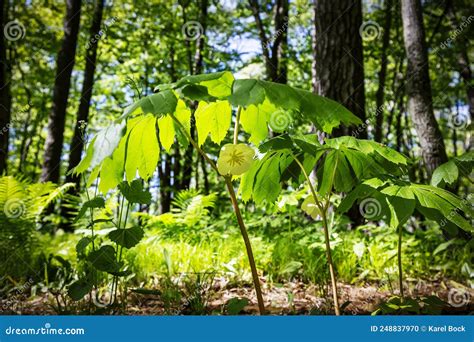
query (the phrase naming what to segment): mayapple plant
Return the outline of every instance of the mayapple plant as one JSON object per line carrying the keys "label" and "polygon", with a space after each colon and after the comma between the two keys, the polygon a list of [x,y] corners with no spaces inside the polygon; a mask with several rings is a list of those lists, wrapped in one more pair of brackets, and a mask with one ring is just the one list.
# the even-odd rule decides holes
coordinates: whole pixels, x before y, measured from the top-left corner
{"label": "mayapple plant", "polygon": [[[349,136],[327,139],[321,145],[316,134],[301,135],[283,134],[262,144],[258,150],[265,155],[254,164],[242,178],[241,185],[242,200],[246,201],[252,198],[258,204],[276,201],[282,188],[280,183],[287,182],[297,186],[305,182],[309,187],[310,193],[302,205],[302,210],[314,219],[321,219],[324,231],[327,257],[332,285],[335,314],[340,315],[338,300],[336,274],[332,260],[329,239],[331,229],[328,214],[331,204],[331,196],[335,193],[346,194],[336,210],[341,214],[347,212],[356,202],[376,204],[375,211],[367,215],[374,220],[385,219],[391,228],[398,232],[398,259],[400,294],[403,299],[402,252],[402,240],[403,226],[416,210],[429,219],[439,222],[454,235],[458,228],[469,232],[473,231],[472,225],[458,212],[464,212],[472,217],[473,211],[467,203],[448,191],[429,185],[415,184],[408,181],[405,175],[408,161],[403,155],[387,147],[373,141],[357,139]],[[316,169],[317,186],[314,186],[309,174]]]}
{"label": "mayapple plant", "polygon": [[[104,195],[122,184],[133,184],[139,178],[146,180],[152,176],[159,162],[160,144],[168,153],[176,140],[181,146],[186,147],[191,144],[217,174],[223,177],[245,245],[257,298],[260,313],[264,315],[265,307],[256,265],[249,236],[242,216],[233,182],[240,179],[239,193],[244,203],[252,199],[258,205],[275,203],[282,189],[282,183],[289,182],[295,187],[306,183],[310,189],[310,196],[304,201],[302,209],[315,219],[321,219],[324,230],[327,257],[331,278],[335,312],[340,313],[338,301],[336,272],[331,258],[330,229],[327,215],[332,204],[331,200],[333,193],[348,193],[368,179],[386,176],[395,178],[403,176],[407,162],[404,156],[382,145],[369,141],[346,137],[325,140],[323,144],[319,143],[315,134],[301,135],[293,133],[293,123],[310,123],[320,131],[330,134],[335,127],[362,124],[359,119],[338,103],[307,91],[280,84],[252,79],[235,79],[230,72],[224,71],[218,73],[188,76],[174,83],[161,85],[156,88],[157,92],[141,99],[126,109],[124,113],[116,122],[97,134],[91,141],[83,159],[73,172],[84,173],[90,169],[89,184],[98,179],[98,190]],[[214,144],[222,145],[229,131],[234,115],[233,143],[221,146],[217,161],[205,152],[204,146],[208,137]],[[239,132],[240,128],[248,134],[248,143],[239,142]],[[190,133],[192,115],[196,122],[197,140]],[[309,176],[317,166],[317,186]],[[268,141],[270,129],[280,135]],[[255,149],[249,145],[259,146],[258,158]]]}

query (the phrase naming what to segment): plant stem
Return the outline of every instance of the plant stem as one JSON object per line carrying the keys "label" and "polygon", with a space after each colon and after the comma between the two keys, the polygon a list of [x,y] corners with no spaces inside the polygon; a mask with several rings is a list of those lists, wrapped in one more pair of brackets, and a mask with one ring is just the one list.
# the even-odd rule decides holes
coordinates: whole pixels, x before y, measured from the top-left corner
{"label": "plant stem", "polygon": [[339,317],[340,313],[339,303],[337,289],[337,282],[334,265],[333,263],[330,243],[329,230],[327,218],[327,215],[326,215],[329,204],[329,197],[328,202],[324,207],[320,202],[317,197],[316,192],[306,171],[302,163],[298,159],[294,154],[293,156],[295,160],[301,169],[304,176],[309,185],[312,196],[315,202],[320,210],[321,214],[325,239],[326,254],[330,273],[335,313]]}
{"label": "plant stem", "polygon": [[260,315],[265,315],[265,307],[261,288],[257,270],[249,237],[239,208],[235,192],[232,184],[231,177],[225,177],[225,181],[229,192],[234,210],[241,232],[245,245],[250,266],[255,289],[259,308]]}
{"label": "plant stem", "polygon": [[240,118],[242,107],[239,106],[237,110],[236,118],[234,128],[234,135],[233,142],[235,146],[238,142],[238,140],[239,126]]}
{"label": "plant stem", "polygon": [[340,311],[339,304],[337,289],[337,281],[333,262],[332,257],[331,248],[329,238],[329,232],[326,214],[326,212],[322,210],[321,214],[323,219],[323,226],[325,237],[326,252],[328,261],[331,280],[333,292],[334,305],[335,313],[338,317],[340,315]]}
{"label": "plant stem", "polygon": [[[232,185],[231,177],[224,176],[225,181],[231,200],[234,210],[241,232],[245,245],[250,266],[258,303],[260,315],[265,314],[265,308],[257,270],[249,237],[239,208],[236,195]],[[194,147],[220,176],[220,174],[216,165],[199,146],[190,135],[182,123],[173,115],[169,114],[176,123],[183,133]],[[239,107],[236,120],[236,125],[238,125],[241,108]],[[234,142],[238,133],[234,132]]]}
{"label": "plant stem", "polygon": [[403,300],[404,296],[403,281],[402,262],[402,254],[401,256],[402,250],[402,241],[403,225],[400,225],[398,235],[398,263],[399,279],[400,295]]}

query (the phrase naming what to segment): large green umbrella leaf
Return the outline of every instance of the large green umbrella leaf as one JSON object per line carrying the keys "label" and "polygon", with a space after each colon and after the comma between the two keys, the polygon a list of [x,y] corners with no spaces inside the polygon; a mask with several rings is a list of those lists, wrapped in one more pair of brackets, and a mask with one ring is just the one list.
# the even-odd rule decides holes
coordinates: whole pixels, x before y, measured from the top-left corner
{"label": "large green umbrella leaf", "polygon": [[431,181],[431,185],[440,187],[444,187],[446,185],[453,185],[458,179],[460,175],[467,177],[470,177],[471,175],[474,163],[474,151],[470,151],[460,156],[455,157],[449,161],[439,166],[433,173]]}
{"label": "large green umbrella leaf", "polygon": [[232,74],[228,71],[221,72],[187,76],[183,78],[176,83],[175,87],[178,88],[185,86],[189,84],[201,86],[207,88],[208,94],[219,99],[222,99],[230,95],[232,90],[232,86],[234,82],[234,78]]}
{"label": "large green umbrella leaf", "polygon": [[331,133],[334,128],[339,126],[341,123],[347,126],[354,125],[358,125],[362,124],[362,121],[341,104],[333,100],[315,94],[306,90],[296,89],[296,92],[300,100],[300,105],[299,109],[303,117],[307,118],[321,130],[327,133]]}
{"label": "large green umbrella leaf", "polygon": [[160,117],[164,115],[173,113],[175,111],[178,100],[172,90],[165,90],[148,96],[147,96],[139,100],[130,106],[126,108],[124,113],[121,117],[122,120],[139,114],[151,114],[157,117]]}
{"label": "large green umbrella leaf", "polygon": [[148,115],[137,118],[137,122],[130,132],[127,144],[127,151],[125,167],[127,179],[129,181],[133,180],[136,176],[136,171],[145,180],[151,177],[157,167],[160,151],[156,133],[156,126],[157,118],[151,115]]}
{"label": "large green umbrella leaf", "polygon": [[243,130],[250,134],[249,141],[256,145],[268,137],[267,116],[277,110],[272,104],[266,101],[261,104],[257,105],[251,105],[246,108],[242,109],[240,120]]}
{"label": "large green umbrella leaf", "polygon": [[[335,181],[335,179],[338,167],[340,167],[340,159],[344,158],[341,152],[337,150],[332,150],[327,154],[325,158],[323,167],[319,169],[317,173],[318,179],[318,193],[323,196],[325,196],[332,191]],[[345,176],[346,177],[350,177],[350,173]],[[348,171],[345,168],[344,171]]]}
{"label": "large green umbrella leaf", "polygon": [[86,156],[74,170],[75,173],[82,173],[90,168],[94,168],[103,162],[103,160],[112,154],[118,145],[125,131],[125,123],[121,122],[122,123],[112,124],[108,127],[100,131],[92,140],[87,149]]}
{"label": "large green umbrella leaf", "polygon": [[437,167],[433,173],[431,181],[431,185],[436,186],[452,185],[456,182],[459,176],[459,171],[453,159]]}
{"label": "large green umbrella leaf", "polygon": [[158,119],[159,134],[159,138],[162,145],[165,150],[169,153],[174,142],[175,134],[175,125],[174,121],[171,116],[166,116]]}
{"label": "large green umbrella leaf", "polygon": [[388,206],[390,210],[390,218],[389,223],[392,228],[397,228],[402,225],[412,216],[416,206],[416,202],[413,195],[413,199],[408,199],[400,197],[394,196],[388,196],[386,199]]}
{"label": "large green umbrella leaf", "polygon": [[104,194],[108,192],[111,189],[117,186],[121,182],[123,181],[124,176],[124,172],[125,154],[128,137],[123,138],[118,147],[114,152],[111,157],[106,158],[103,163],[100,171],[101,171],[99,186],[99,190]]}
{"label": "large green umbrella leaf", "polygon": [[341,123],[347,125],[363,123],[359,119],[343,106],[335,101],[319,96],[311,92],[299,89],[282,84],[250,79],[242,79],[234,82],[232,95],[229,97],[229,101],[236,106],[246,107],[260,104],[267,100],[275,106],[281,108],[298,112],[302,117],[307,119],[314,124],[317,128],[331,134],[333,128],[339,126]]}
{"label": "large green umbrella leaf", "polygon": [[227,134],[230,127],[231,122],[232,110],[230,104],[226,101],[219,101],[208,103],[201,101],[195,113],[196,125],[198,133],[198,141],[199,145],[203,145],[210,132],[211,140],[219,145]]}
{"label": "large green umbrella leaf", "polygon": [[242,195],[242,200],[247,201],[252,197],[256,204],[273,203],[278,197],[282,189],[281,182],[282,175],[294,159],[290,152],[286,151],[268,152],[262,159],[255,162],[247,172],[243,175],[239,191]]}
{"label": "large green umbrella leaf", "polygon": [[[416,197],[419,204],[423,207],[436,210],[440,212],[444,217],[444,219],[449,221],[465,231],[474,231],[474,230],[471,224],[459,214],[457,210],[462,210],[462,207],[458,207],[453,205],[448,198],[450,196],[441,196],[431,189],[423,188],[415,185],[412,189]],[[438,188],[432,187],[436,190]]]}
{"label": "large green umbrella leaf", "polygon": [[257,105],[263,103],[265,99],[265,90],[261,85],[260,81],[253,79],[243,79],[234,81],[232,94],[229,97],[229,101],[232,105],[237,106],[247,107],[251,105]]}

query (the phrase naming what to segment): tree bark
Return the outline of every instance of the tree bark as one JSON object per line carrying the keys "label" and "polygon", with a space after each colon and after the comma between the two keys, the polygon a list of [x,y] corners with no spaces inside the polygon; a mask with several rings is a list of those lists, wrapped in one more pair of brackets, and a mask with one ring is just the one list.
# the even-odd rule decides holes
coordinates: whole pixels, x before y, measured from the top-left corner
{"label": "tree bark", "polygon": [[277,72],[277,78],[272,81],[287,85],[288,79],[288,59],[287,55],[288,51],[288,36],[289,14],[289,0],[277,0],[274,18],[275,34],[274,42],[272,48],[272,64],[276,66]]}
{"label": "tree bark", "polygon": [[[89,117],[90,105],[94,83],[94,77],[96,66],[98,44],[100,39],[100,34],[104,5],[104,0],[96,0],[90,32],[88,47],[86,53],[86,62],[80,102],[70,149],[68,170],[71,170],[78,165],[81,159],[82,153],[84,147],[83,132],[85,126],[89,121]],[[66,182],[71,182],[75,183],[75,193],[80,192],[80,177],[77,175],[66,175]]]}
{"label": "tree bark", "polygon": [[64,132],[67,106],[71,80],[71,76],[75,61],[76,47],[80,22],[81,0],[66,0],[66,15],[64,21],[64,35],[59,53],[57,59],[57,68],[53,96],[52,108],[49,115],[45,145],[44,162],[40,179],[44,182],[50,181],[59,184],[61,157],[64,138]]}
{"label": "tree bark", "polygon": [[[472,73],[467,49],[469,45],[469,41],[466,37],[468,36],[461,34],[457,39],[456,46],[458,50],[457,56],[458,68],[459,73],[465,84],[466,88],[467,104],[468,102],[470,117],[471,121],[474,120],[474,86],[472,80]],[[452,0],[447,0],[447,15],[449,19],[452,30],[457,30],[459,25],[454,6]]]}
{"label": "tree bark", "polygon": [[11,122],[11,104],[10,81],[10,66],[7,56],[7,46],[5,36],[3,33],[3,28],[8,19],[8,9],[9,1],[2,2],[0,4],[0,27],[2,30],[0,33],[0,175],[7,172],[7,166],[9,143],[9,134]]}
{"label": "tree bark", "polygon": [[202,29],[202,35],[198,39],[196,46],[195,61],[195,66],[194,68],[195,74],[199,74],[203,72],[203,52],[206,38],[207,22],[208,0],[201,0],[200,5],[200,18],[199,22],[200,22]]}
{"label": "tree bark", "polygon": [[[362,40],[359,30],[362,24],[362,5],[360,0],[314,0],[315,19],[314,64],[313,68],[315,71],[314,86],[318,94],[332,99],[344,105],[364,122],[366,118],[365,111],[363,52]],[[343,127],[332,132],[334,136],[353,134],[360,138],[367,138],[367,130]]]}
{"label": "tree bark", "polygon": [[275,4],[274,23],[274,32],[272,37],[268,38],[265,27],[260,15],[260,7],[257,0],[249,0],[249,6],[254,17],[262,50],[263,59],[265,67],[267,79],[274,82],[285,84],[287,83],[287,59],[288,37],[287,33],[289,22],[289,0],[277,0]]}
{"label": "tree bark", "polygon": [[388,58],[387,52],[389,47],[390,41],[390,33],[392,21],[392,0],[387,0],[385,4],[385,23],[383,32],[381,61],[380,70],[378,74],[378,88],[376,94],[376,105],[374,135],[374,140],[378,142],[382,142],[383,132],[384,104],[385,87],[387,70]]}
{"label": "tree bark", "polygon": [[411,116],[419,141],[425,166],[429,177],[438,166],[447,161],[447,158],[444,141],[433,112],[431,86],[429,76],[429,70],[422,14],[422,9],[420,0],[401,0],[401,7],[404,42],[407,58],[407,77],[406,86],[408,98],[408,110]]}

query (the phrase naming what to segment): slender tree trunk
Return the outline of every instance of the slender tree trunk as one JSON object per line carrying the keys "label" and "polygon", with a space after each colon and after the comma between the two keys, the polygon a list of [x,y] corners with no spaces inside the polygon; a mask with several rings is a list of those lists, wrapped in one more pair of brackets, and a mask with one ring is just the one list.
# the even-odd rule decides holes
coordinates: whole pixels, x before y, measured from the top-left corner
{"label": "slender tree trunk", "polygon": [[[200,22],[202,29],[202,34],[197,41],[195,59],[195,73],[199,74],[203,72],[203,60],[204,52],[206,37],[207,26],[208,4],[208,0],[201,0],[200,5]],[[196,166],[195,170],[196,188],[199,188],[198,184],[199,176],[199,165],[202,161],[202,167],[205,189],[207,193],[208,189],[208,174],[206,168],[206,164],[201,155],[197,154]]]}
{"label": "slender tree trunk", "polygon": [[10,81],[10,64],[7,58],[7,48],[5,36],[3,33],[3,28],[8,19],[8,9],[9,1],[0,1],[0,30],[1,28],[0,37],[0,175],[7,172],[7,164],[9,145],[9,134],[11,122],[11,104]]}
{"label": "slender tree trunk", "polygon": [[272,80],[279,83],[287,84],[288,78],[288,60],[287,55],[288,51],[288,36],[289,14],[289,0],[277,0],[274,18],[275,33],[274,44],[273,42],[271,58],[273,64],[277,70],[277,78]]}
{"label": "slender tree trunk", "polygon": [[274,16],[274,31],[270,40],[267,35],[264,24],[260,15],[260,7],[257,0],[249,0],[249,6],[254,17],[262,50],[263,59],[266,71],[267,79],[271,81],[286,84],[287,82],[287,59],[288,37],[287,33],[288,29],[289,11],[289,0],[276,0]]}
{"label": "slender tree trunk", "polygon": [[199,22],[200,22],[202,28],[202,32],[201,36],[197,39],[195,58],[195,74],[199,74],[203,72],[203,52],[205,45],[207,25],[208,0],[200,0],[200,18]]}
{"label": "slender tree trunk", "polygon": [[40,179],[44,182],[49,181],[59,183],[61,158],[64,136],[64,132],[67,106],[71,80],[71,76],[75,61],[76,47],[80,22],[81,0],[66,0],[66,15],[64,21],[64,35],[61,47],[57,57],[57,68],[53,96],[52,108],[48,119],[47,134],[45,145],[44,162]]}
{"label": "slender tree trunk", "polygon": [[[202,28],[202,32],[196,44],[196,50],[194,56],[194,65],[193,62],[189,40],[186,47],[188,55],[190,61],[189,66],[189,70],[190,74],[203,73],[203,53],[205,46],[207,24],[208,6],[208,0],[200,0],[200,24]],[[185,160],[184,167],[182,170],[181,180],[179,189],[187,189],[190,187],[193,170],[195,174],[198,178],[198,163],[193,163],[194,149],[190,145],[185,152]],[[196,129],[194,115],[191,118],[191,136],[194,140]],[[192,106],[192,110],[194,111],[197,105],[195,102]],[[185,11],[183,6],[183,19],[186,20],[185,15]],[[198,160],[199,156],[197,156]]]}
{"label": "slender tree trunk", "polygon": [[[315,74],[315,87],[320,95],[328,97],[341,103],[362,120],[366,120],[365,109],[364,76],[362,39],[359,30],[362,24],[362,7],[361,0],[313,0],[315,8],[315,58],[314,64]],[[367,130],[343,127],[334,131],[333,136],[353,134],[361,138],[367,138]]]}
{"label": "slender tree trunk", "polygon": [[415,127],[421,147],[423,159],[429,176],[441,164],[447,161],[447,158],[444,141],[433,112],[431,86],[429,76],[429,70],[422,14],[422,9],[420,0],[401,0],[401,7],[404,41],[407,57],[407,80],[406,84],[408,99],[408,109]]}
{"label": "slender tree trunk", "polygon": [[[190,75],[191,74],[193,74],[193,64],[191,48],[191,43],[189,39],[185,39],[186,52],[187,56],[188,66]],[[182,7],[182,11],[183,25],[187,25],[187,15],[186,11],[187,3],[184,1],[177,1],[179,2],[181,7]]]}
{"label": "slender tree trunk", "polygon": [[[104,0],[96,0],[90,33],[89,41],[87,45],[86,58],[86,62],[80,102],[75,125],[74,132],[70,149],[68,170],[71,170],[79,164],[84,146],[83,133],[84,126],[89,122],[89,117],[90,105],[94,83],[94,76],[96,67],[97,51],[100,34],[104,5]],[[80,176],[74,175],[66,175],[66,182],[72,182],[76,184],[75,189],[75,193],[80,192]]]}
{"label": "slender tree trunk", "polygon": [[384,106],[385,87],[388,59],[388,54],[387,54],[390,42],[390,33],[392,21],[392,0],[387,0],[385,4],[385,23],[383,32],[383,36],[381,61],[380,70],[378,74],[378,88],[376,94],[376,113],[375,111],[376,118],[374,134],[374,140],[378,142],[382,142],[383,130]]}
{"label": "slender tree trunk", "polygon": [[[455,43],[458,50],[457,59],[458,64],[457,68],[466,86],[466,90],[467,102],[469,107],[469,111],[471,120],[474,120],[474,86],[472,80],[472,73],[469,58],[468,52],[468,48],[470,44],[466,34],[464,35],[460,35]],[[451,26],[453,30],[458,30],[459,22],[456,15],[454,6],[452,0],[447,0],[447,15],[450,21]]]}
{"label": "slender tree trunk", "polygon": [[[181,190],[190,188],[192,169],[193,152],[193,148],[190,144],[186,150],[184,154],[184,162],[182,172],[179,177],[179,182],[177,182],[177,189]],[[188,70],[190,75],[194,74],[194,67],[192,55],[191,46],[189,39],[185,39],[185,43],[188,62]],[[187,24],[186,4],[182,1],[180,1],[181,7],[182,7],[183,25]],[[194,114],[192,113],[190,125],[190,134],[194,139],[195,132],[194,134],[195,128]],[[193,113],[195,109],[195,104],[191,104],[191,109]]]}
{"label": "slender tree trunk", "polygon": [[266,71],[267,79],[272,80],[277,79],[277,70],[273,64],[271,58],[269,50],[269,46],[270,42],[267,38],[267,33],[266,33],[264,25],[260,16],[260,12],[259,5],[257,0],[249,0],[249,6],[253,14],[258,33],[261,46],[262,50],[263,59]]}

